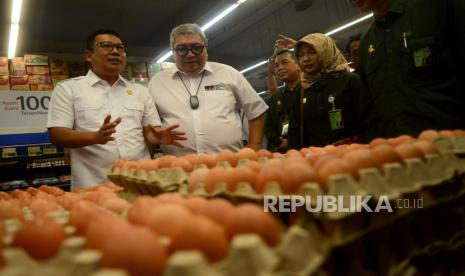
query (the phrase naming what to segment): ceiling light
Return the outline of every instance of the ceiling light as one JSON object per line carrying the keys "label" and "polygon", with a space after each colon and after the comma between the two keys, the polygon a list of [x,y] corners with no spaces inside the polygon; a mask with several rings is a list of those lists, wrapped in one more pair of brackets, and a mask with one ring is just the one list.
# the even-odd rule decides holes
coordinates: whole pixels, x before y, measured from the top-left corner
{"label": "ceiling light", "polygon": [[[369,13],[371,14],[366,15],[348,23],[342,26],[330,31],[326,33],[325,34],[325,35],[330,36],[334,34],[344,30],[354,25],[362,22],[373,17],[373,13]],[[265,61],[260,61],[260,62],[256,64],[246,68],[240,71],[242,74],[258,67],[263,65],[267,63],[267,60],[263,60]]]}
{"label": "ceiling light", "polygon": [[11,21],[10,34],[9,39],[8,58],[11,58],[15,56],[17,41],[18,36],[19,32],[19,28],[20,16],[21,12],[22,0],[13,0],[12,6]]}
{"label": "ceiling light", "polygon": [[[237,8],[242,3],[246,2],[246,0],[239,0],[237,3],[230,6],[205,24],[201,28],[202,31],[205,31],[222,19],[227,15]],[[172,56],[172,51],[169,51],[159,58],[156,62],[159,63],[163,62],[167,59]]]}

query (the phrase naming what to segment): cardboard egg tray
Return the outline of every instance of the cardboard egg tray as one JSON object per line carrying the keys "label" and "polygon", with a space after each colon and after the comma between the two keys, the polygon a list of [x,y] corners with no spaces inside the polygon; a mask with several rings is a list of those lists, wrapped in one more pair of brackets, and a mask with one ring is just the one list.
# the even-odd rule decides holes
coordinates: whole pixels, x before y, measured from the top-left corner
{"label": "cardboard egg tray", "polygon": [[[236,235],[231,242],[228,254],[224,259],[216,263],[209,263],[199,251],[177,251],[170,256],[164,270],[163,276],[216,275],[307,275],[318,268],[324,260],[315,239],[311,236],[309,231],[299,226],[292,226],[283,236],[281,243],[275,248],[268,247],[257,234],[246,234]],[[49,260],[39,262],[30,258],[23,249],[10,247],[13,235],[22,223],[16,219],[7,219],[5,223],[5,235],[4,240],[5,246],[3,253],[7,263],[0,271],[0,276],[6,275],[11,276],[44,276],[48,275],[73,276],[120,276],[130,275],[124,270],[100,268],[100,262],[102,255],[100,251],[85,249],[86,238],[74,235],[74,228],[69,226],[66,229],[70,237],[64,241],[57,255]],[[48,215],[61,224],[66,224],[69,218],[69,212],[62,211]],[[30,218],[30,211],[24,210],[25,214]]]}

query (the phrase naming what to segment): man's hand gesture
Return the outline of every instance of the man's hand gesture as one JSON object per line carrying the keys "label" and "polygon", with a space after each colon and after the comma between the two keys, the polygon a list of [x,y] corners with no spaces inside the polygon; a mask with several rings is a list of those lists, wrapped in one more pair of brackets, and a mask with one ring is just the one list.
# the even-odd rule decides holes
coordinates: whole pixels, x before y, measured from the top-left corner
{"label": "man's hand gesture", "polygon": [[174,131],[180,125],[174,125],[163,128],[159,127],[156,127],[152,125],[147,126],[148,130],[147,139],[151,144],[158,144],[173,145],[182,148],[185,147],[177,141],[183,140],[187,140],[186,136],[184,132]]}
{"label": "man's hand gesture", "polygon": [[112,141],[116,139],[112,136],[112,134],[116,132],[116,126],[122,121],[121,117],[117,117],[113,122],[110,122],[111,118],[111,115],[107,115],[105,118],[103,123],[99,130],[95,132],[95,144],[106,144],[108,141]]}

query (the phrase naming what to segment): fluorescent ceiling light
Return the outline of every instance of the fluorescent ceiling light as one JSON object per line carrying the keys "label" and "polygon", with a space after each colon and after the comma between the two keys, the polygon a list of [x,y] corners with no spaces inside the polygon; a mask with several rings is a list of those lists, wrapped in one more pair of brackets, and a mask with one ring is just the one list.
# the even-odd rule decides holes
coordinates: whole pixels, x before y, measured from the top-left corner
{"label": "fluorescent ceiling light", "polygon": [[[247,1],[248,0],[240,0],[236,2],[238,3],[232,5],[213,18],[213,19],[209,21],[204,25],[201,28],[202,31],[205,31],[222,19],[227,15],[237,8],[239,5]],[[155,62],[159,63],[163,62],[167,59],[172,56],[172,51],[170,51],[166,53]]]}
{"label": "fluorescent ceiling light", "polygon": [[[334,34],[344,30],[354,25],[362,22],[373,17],[373,13],[369,13],[371,14],[366,15],[348,23],[342,26],[330,31],[326,33],[325,34],[325,35],[330,36]],[[265,61],[260,61],[260,62],[256,64],[246,68],[240,71],[242,74],[258,67],[263,65],[267,63],[267,60],[263,60]]]}
{"label": "fluorescent ceiling light", "polygon": [[9,40],[8,57],[9,58],[11,58],[15,56],[16,49],[18,36],[19,32],[19,28],[20,16],[21,12],[22,0],[13,0],[12,6],[11,19],[11,23]]}

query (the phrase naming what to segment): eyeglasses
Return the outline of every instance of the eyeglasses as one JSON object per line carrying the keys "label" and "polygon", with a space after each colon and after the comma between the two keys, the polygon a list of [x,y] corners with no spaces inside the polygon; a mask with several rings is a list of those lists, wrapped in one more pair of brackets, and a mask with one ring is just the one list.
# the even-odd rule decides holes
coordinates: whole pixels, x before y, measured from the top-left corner
{"label": "eyeglasses", "polygon": [[203,51],[203,49],[207,46],[203,45],[195,45],[191,47],[185,47],[181,46],[181,47],[174,48],[174,51],[180,56],[186,56],[189,52],[190,51],[195,55],[200,55]]}
{"label": "eyeglasses", "polygon": [[120,43],[115,44],[109,41],[103,41],[95,44],[95,46],[90,49],[94,49],[96,45],[108,52],[111,52],[115,47],[119,53],[124,53],[127,51],[127,47],[124,44]]}

